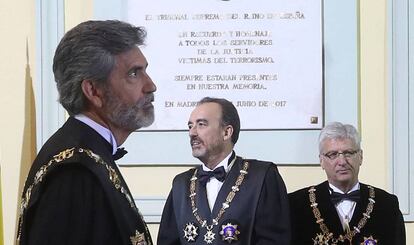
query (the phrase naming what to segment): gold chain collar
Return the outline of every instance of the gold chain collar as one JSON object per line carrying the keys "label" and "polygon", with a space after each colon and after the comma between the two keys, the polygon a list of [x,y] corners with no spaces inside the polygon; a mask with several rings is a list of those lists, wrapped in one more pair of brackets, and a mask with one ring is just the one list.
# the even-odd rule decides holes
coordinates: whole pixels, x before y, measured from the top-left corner
{"label": "gold chain collar", "polygon": [[[43,178],[51,166],[59,165],[63,161],[73,157],[75,151],[75,147],[61,151],[61,152],[56,155],[46,164],[41,167],[36,173],[33,182],[27,189],[22,198],[20,207],[18,232],[17,241],[20,241],[22,225],[23,223],[23,215],[28,206],[33,188],[38,184],[42,182]],[[144,221],[143,217],[132,198],[128,193],[128,192],[122,185],[119,177],[115,170],[104,161],[101,157],[90,150],[81,148],[77,148],[76,151],[85,154],[92,159],[97,163],[102,165],[106,168],[108,172],[108,176],[114,187],[124,195],[128,202],[131,208],[138,213],[142,220]],[[150,234],[148,228],[144,222],[144,224],[147,234]],[[151,245],[151,243],[148,244]]]}
{"label": "gold chain collar", "polygon": [[333,238],[333,233],[329,231],[328,227],[326,225],[318,208],[318,204],[316,201],[316,196],[315,192],[316,190],[314,186],[313,186],[308,190],[309,194],[309,200],[311,204],[312,209],[317,225],[318,223],[323,234],[317,234],[317,240],[314,240],[315,244],[329,244],[327,243],[330,239],[332,242],[332,244],[337,244],[339,241],[343,243],[346,239],[351,243],[353,238],[356,234],[360,232],[367,222],[370,217],[370,215],[374,208],[375,198],[375,189],[371,186],[367,186],[369,190],[369,199],[368,197],[369,202],[367,206],[366,210],[358,224],[356,228],[354,225],[353,230],[348,231],[345,235],[340,234],[338,238]]}
{"label": "gold chain collar", "polygon": [[249,166],[249,162],[245,161],[239,175],[236,180],[235,185],[231,189],[226,198],[225,202],[222,203],[222,206],[218,213],[216,218],[212,219],[212,224],[208,226],[206,218],[204,221],[198,213],[198,209],[196,203],[196,184],[197,176],[196,178],[197,170],[196,168],[191,179],[190,186],[190,194],[189,196],[191,201],[192,211],[193,215],[202,227],[206,227],[210,232],[216,224],[218,226],[218,222],[225,212],[229,207],[236,194],[239,190],[240,185],[242,184],[245,177],[248,173],[247,171]]}

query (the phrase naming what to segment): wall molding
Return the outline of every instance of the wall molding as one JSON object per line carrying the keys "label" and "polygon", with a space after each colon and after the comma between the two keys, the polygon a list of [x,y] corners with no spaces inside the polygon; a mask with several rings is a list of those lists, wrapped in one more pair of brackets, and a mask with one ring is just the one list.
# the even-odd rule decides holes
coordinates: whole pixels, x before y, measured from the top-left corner
{"label": "wall molding", "polygon": [[159,224],[161,220],[161,216],[163,211],[164,206],[166,202],[166,198],[165,197],[155,196],[135,196],[134,200],[138,208],[143,216],[146,223],[153,224]]}
{"label": "wall molding", "polygon": [[409,126],[414,124],[414,66],[414,50],[414,20],[410,16],[414,16],[414,6],[409,4],[409,0],[390,0],[388,3],[389,29],[388,37],[389,49],[389,85],[389,89],[390,141],[390,155],[392,186],[393,193],[398,196],[400,204],[400,208],[404,216],[405,221],[414,221],[414,174],[413,170],[414,166],[414,128]]}
{"label": "wall molding", "polygon": [[36,0],[36,50],[37,54],[36,59],[36,75],[35,92],[36,114],[36,142],[38,151],[46,141],[65,121],[65,110],[58,102],[58,95],[52,69],[53,59],[54,53],[58,43],[64,34],[64,0],[56,0],[52,1],[46,0]]}

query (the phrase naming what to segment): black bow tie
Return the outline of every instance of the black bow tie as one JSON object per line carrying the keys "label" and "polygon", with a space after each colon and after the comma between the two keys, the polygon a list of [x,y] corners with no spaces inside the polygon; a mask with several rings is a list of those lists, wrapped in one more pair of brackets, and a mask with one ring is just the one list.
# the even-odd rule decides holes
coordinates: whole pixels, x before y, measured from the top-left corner
{"label": "black bow tie", "polygon": [[358,190],[353,191],[349,193],[343,194],[336,192],[335,192],[331,190],[331,195],[330,197],[333,204],[335,205],[337,204],[343,200],[348,200],[356,202],[358,202],[360,198],[360,191]]}
{"label": "black bow tie", "polygon": [[226,176],[225,168],[222,166],[218,168],[217,168],[212,171],[204,171],[201,167],[197,174],[197,178],[198,178],[201,184],[206,185],[206,184],[209,180],[211,177],[215,177],[218,180],[222,182],[223,182]]}
{"label": "black bow tie", "polygon": [[113,156],[113,159],[116,160],[117,160],[121,159],[124,155],[128,153],[123,147],[122,148],[118,148],[116,152]]}

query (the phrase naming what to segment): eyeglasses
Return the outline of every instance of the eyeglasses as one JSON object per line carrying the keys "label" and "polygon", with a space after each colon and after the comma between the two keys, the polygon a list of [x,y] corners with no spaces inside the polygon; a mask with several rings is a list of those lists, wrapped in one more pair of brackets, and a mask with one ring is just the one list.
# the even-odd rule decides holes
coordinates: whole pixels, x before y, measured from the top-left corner
{"label": "eyeglasses", "polygon": [[359,151],[360,150],[356,150],[354,151],[347,151],[339,152],[335,151],[326,153],[327,154],[321,154],[324,156],[330,159],[330,160],[334,160],[338,158],[341,155],[343,155],[344,158],[349,159],[355,156]]}

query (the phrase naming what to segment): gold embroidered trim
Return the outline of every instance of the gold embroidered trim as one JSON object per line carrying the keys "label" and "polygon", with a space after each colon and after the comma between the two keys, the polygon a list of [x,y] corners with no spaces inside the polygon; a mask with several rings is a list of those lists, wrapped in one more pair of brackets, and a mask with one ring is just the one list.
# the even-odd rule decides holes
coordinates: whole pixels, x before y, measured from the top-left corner
{"label": "gold embroidered trim", "polygon": [[210,232],[214,226],[218,224],[218,222],[224,213],[225,213],[226,209],[230,207],[230,204],[239,190],[240,185],[242,184],[245,177],[248,173],[247,171],[249,166],[249,162],[245,161],[243,165],[243,169],[240,170],[240,174],[236,180],[235,185],[231,188],[232,190],[228,194],[224,203],[222,203],[222,206],[218,213],[216,218],[213,219],[211,225],[207,225],[207,220],[203,220],[196,210],[198,210],[195,199],[196,195],[196,184],[197,176],[196,178],[197,170],[196,168],[191,179],[190,186],[190,195],[189,195],[191,202],[192,208],[192,212],[197,221],[199,222],[202,227],[206,227]]}
{"label": "gold embroidered trim", "polygon": [[[312,209],[316,222],[320,227],[323,234],[317,234],[318,239],[314,240],[315,244],[326,244],[324,243],[317,243],[318,241],[322,242],[322,240],[325,242],[332,240],[332,244],[337,244],[339,241],[343,243],[346,239],[351,243],[353,238],[356,234],[360,232],[367,222],[370,217],[370,215],[374,208],[375,198],[375,191],[372,186],[368,186],[369,192],[369,199],[368,197],[369,202],[367,206],[366,210],[361,219],[358,223],[357,227],[352,227],[354,228],[342,236],[342,234],[337,238],[333,238],[333,233],[329,231],[328,227],[326,225],[318,208],[318,204],[316,201],[316,196],[315,192],[316,190],[314,186],[308,189],[309,195],[309,200],[311,204],[310,206]],[[320,238],[325,238],[323,239]]]}
{"label": "gold embroidered trim", "polygon": [[[51,166],[55,166],[65,160],[69,159],[74,156],[75,151],[82,154],[85,154],[92,159],[97,163],[103,165],[107,170],[109,179],[117,190],[123,194],[127,200],[130,206],[141,218],[144,221],[143,217],[132,198],[128,193],[127,189],[123,187],[116,171],[99,156],[89,149],[77,148],[76,151],[74,147],[72,148],[63,150],[52,158],[48,163],[44,165],[36,172],[33,183],[28,187],[22,198],[20,208],[18,233],[17,240],[20,244],[21,231],[23,222],[23,215],[28,206],[33,188],[38,184],[41,183],[44,177]],[[144,222],[144,225],[148,235],[150,234],[148,228]],[[151,245],[150,240],[147,244]]]}

